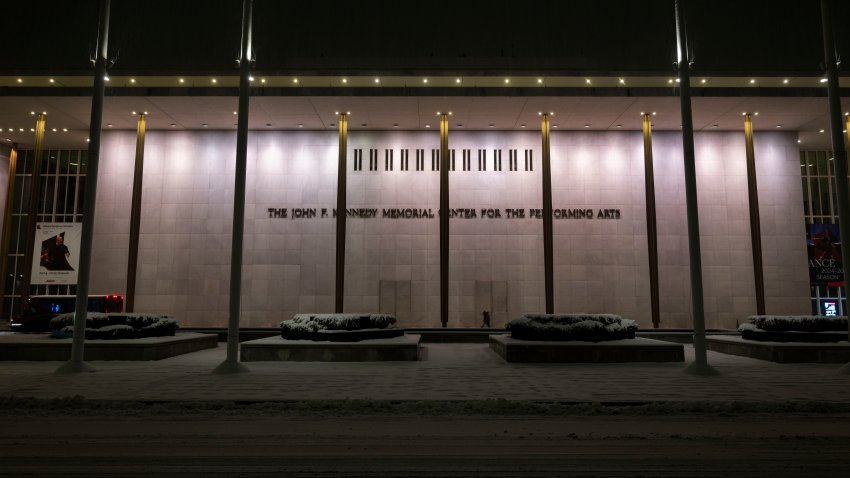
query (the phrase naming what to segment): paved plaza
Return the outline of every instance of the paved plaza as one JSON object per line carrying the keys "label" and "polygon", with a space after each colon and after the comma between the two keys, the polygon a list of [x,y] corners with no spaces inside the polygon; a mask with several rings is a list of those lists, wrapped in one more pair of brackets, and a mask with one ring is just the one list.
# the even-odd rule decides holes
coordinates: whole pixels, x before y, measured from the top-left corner
{"label": "paved plaza", "polygon": [[97,372],[78,375],[58,375],[53,373],[62,362],[0,362],[0,396],[47,398],[79,396],[95,400],[177,401],[198,400],[263,401],[287,401],[341,399],[391,400],[480,400],[495,399],[558,402],[676,402],[681,401],[766,402],[811,401],[850,402],[850,376],[837,373],[839,366],[834,364],[781,364],[710,352],[707,359],[721,374],[713,377],[692,376],[683,372],[685,365],[693,360],[693,346],[685,345],[685,363],[585,364],[528,364],[506,363],[484,344],[424,344],[426,358],[417,362],[254,362],[247,364],[251,372],[235,375],[215,375],[210,371],[225,358],[225,346],[220,342],[219,347],[158,361],[136,362],[91,361]]}

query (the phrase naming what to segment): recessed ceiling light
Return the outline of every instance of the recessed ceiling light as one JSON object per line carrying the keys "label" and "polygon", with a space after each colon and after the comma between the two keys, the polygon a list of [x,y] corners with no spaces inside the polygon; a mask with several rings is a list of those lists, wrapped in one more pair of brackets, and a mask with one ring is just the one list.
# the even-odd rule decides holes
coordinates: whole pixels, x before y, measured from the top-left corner
{"label": "recessed ceiling light", "polygon": [[336,124],[332,123],[328,125],[331,127],[335,127],[335,125]]}
{"label": "recessed ceiling light", "polygon": [[491,128],[495,127],[495,125],[493,124],[489,124],[490,129]]}
{"label": "recessed ceiling light", "polygon": [[461,123],[457,123],[456,126],[459,127],[463,127],[463,124]]}
{"label": "recessed ceiling light", "polygon": [[461,83],[461,78],[456,78],[456,83],[459,84]]}
{"label": "recessed ceiling light", "polygon": [[714,124],[713,123],[712,128],[716,128],[720,125],[717,124]]}
{"label": "recessed ceiling light", "polygon": [[437,110],[436,115],[441,115],[441,113],[442,112],[438,111]]}
{"label": "recessed ceiling light", "polygon": [[179,83],[183,83],[185,82],[184,78],[179,78]]}
{"label": "recessed ceiling light", "polygon": [[543,113],[542,112],[538,112],[538,116],[542,116]]}
{"label": "recessed ceiling light", "polygon": [[757,116],[759,115],[759,112],[755,111],[757,112],[754,112],[754,115]]}
{"label": "recessed ceiling light", "polygon": [[53,83],[56,81],[52,78],[50,78],[49,81],[49,83]]}
{"label": "recessed ceiling light", "polygon": [[672,84],[674,81],[673,79],[668,79],[668,84]]}
{"label": "recessed ceiling light", "polygon": [[148,115],[148,112],[147,111],[143,111],[144,116],[145,115]]}
{"label": "recessed ceiling light", "polygon": [[783,126],[780,124],[775,126],[777,127],[775,128],[780,128]]}
{"label": "recessed ceiling light", "polygon": [[591,125],[589,124],[585,124],[584,127],[586,128],[590,128]]}
{"label": "recessed ceiling light", "polygon": [[432,126],[430,124],[426,124],[425,126],[426,128],[430,128]]}
{"label": "recessed ceiling light", "polygon": [[35,115],[35,112],[33,111],[30,112],[31,115]]}
{"label": "recessed ceiling light", "polygon": [[826,83],[828,80],[827,78],[823,78],[819,80],[821,84],[822,83]]}
{"label": "recessed ceiling light", "polygon": [[510,84],[510,80],[509,78],[505,78],[504,83],[508,84],[509,82]]}
{"label": "recessed ceiling light", "polygon": [[86,142],[90,142],[90,139],[88,138],[87,137]]}
{"label": "recessed ceiling light", "polygon": [[114,125],[110,123],[111,124],[107,124],[107,127],[111,127]]}
{"label": "recessed ceiling light", "polygon": [[556,124],[552,126],[554,127],[552,128],[558,128],[558,125]]}
{"label": "recessed ceiling light", "polygon": [[170,125],[171,127],[175,127],[178,125],[174,123],[171,123]]}
{"label": "recessed ceiling light", "polygon": [[702,84],[705,84],[707,81],[707,79],[703,78],[701,81]]}
{"label": "recessed ceiling light", "polygon": [[211,82],[215,84],[216,82],[217,84],[217,80],[216,78],[212,78],[211,81]]}
{"label": "recessed ceiling light", "polygon": [[67,132],[69,130],[67,128],[63,128],[62,130],[63,132]]}
{"label": "recessed ceiling light", "polygon": [[17,78],[17,83],[22,83],[23,81],[23,79],[21,78]]}
{"label": "recessed ceiling light", "polygon": [[619,80],[618,80],[620,84],[625,84],[625,79],[623,78],[619,78]]}
{"label": "recessed ceiling light", "polygon": [[526,128],[526,124],[521,124],[521,128]]}
{"label": "recessed ceiling light", "polygon": [[298,124],[299,129],[300,128],[303,128],[303,124]]}
{"label": "recessed ceiling light", "polygon": [[297,78],[293,78],[293,83],[297,84],[299,83],[299,79]]}
{"label": "recessed ceiling light", "polygon": [[799,144],[802,142],[799,138],[797,141],[798,145]]}
{"label": "recessed ceiling light", "polygon": [[375,78],[374,81],[374,83],[379,83],[380,81],[380,79],[379,78]]}
{"label": "recessed ceiling light", "polygon": [[339,115],[339,111],[335,111],[334,113],[335,115]]}
{"label": "recessed ceiling light", "polygon": [[134,83],[137,81],[133,78],[130,78],[130,83]]}
{"label": "recessed ceiling light", "polygon": [[591,84],[591,80],[590,78],[586,78],[585,80],[586,84]]}
{"label": "recessed ceiling light", "polygon": [[266,83],[266,79],[264,78],[262,78],[261,81],[261,83],[265,84]]}
{"label": "recessed ceiling light", "polygon": [[266,127],[270,127],[273,125],[270,123],[266,123],[265,125]]}
{"label": "recessed ceiling light", "polygon": [[255,78],[253,76],[249,76],[249,82],[253,82]]}
{"label": "recessed ceiling light", "polygon": [[756,80],[754,79],[750,79],[749,83],[751,84],[755,84],[756,82]]}
{"label": "recessed ceiling light", "polygon": [[428,79],[426,78],[424,78],[423,81],[423,83],[427,84],[428,83]]}
{"label": "recessed ceiling light", "polygon": [[202,127],[206,127],[205,128],[209,126],[209,124],[205,123],[204,124],[203,122]]}
{"label": "recessed ceiling light", "polygon": [[616,127],[618,128],[622,128],[622,124],[617,124]]}
{"label": "recessed ceiling light", "polygon": [[397,124],[393,124],[394,129],[395,128],[399,127],[399,125]]}
{"label": "recessed ceiling light", "polygon": [[788,84],[789,83],[789,79],[785,78],[787,79],[783,79],[782,83],[784,84]]}
{"label": "recessed ceiling light", "polygon": [[819,132],[820,133],[824,133],[825,131],[824,129],[820,129]]}
{"label": "recessed ceiling light", "polygon": [[675,81],[676,83],[680,83],[681,81],[681,79],[680,78],[676,78]]}
{"label": "recessed ceiling light", "polygon": [[351,115],[351,112],[350,111],[346,111],[346,115]]}
{"label": "recessed ceiling light", "polygon": [[22,132],[24,131],[24,128],[19,128],[19,131]]}
{"label": "recessed ceiling light", "polygon": [[543,79],[542,78],[538,78],[537,81],[538,84],[542,84],[543,83]]}
{"label": "recessed ceiling light", "polygon": [[342,83],[347,83],[348,79],[347,81],[347,78],[342,78]]}

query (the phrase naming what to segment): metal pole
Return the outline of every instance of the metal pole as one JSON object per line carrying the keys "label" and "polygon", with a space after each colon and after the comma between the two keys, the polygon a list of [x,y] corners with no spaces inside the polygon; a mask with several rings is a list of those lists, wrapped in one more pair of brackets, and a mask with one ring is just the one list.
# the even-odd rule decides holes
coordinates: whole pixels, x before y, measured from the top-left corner
{"label": "metal pole", "polygon": [[33,260],[36,225],[38,221],[39,206],[41,189],[41,180],[43,148],[43,140],[45,128],[45,117],[43,113],[37,116],[35,132],[34,164],[32,174],[28,209],[27,232],[25,246],[23,277],[20,293],[22,310],[26,308],[30,292],[32,264]]}
{"label": "metal pole", "polygon": [[548,116],[544,114],[541,122],[542,144],[542,182],[543,230],[544,260],[545,290],[545,305],[547,314],[554,314],[553,245],[553,232],[552,189],[550,159],[550,122]]}
{"label": "metal pole", "polygon": [[[5,285],[8,263],[8,257],[11,237],[12,217],[12,210],[14,206],[14,190],[17,160],[17,143],[13,143],[9,158],[9,174],[7,192],[3,222],[3,232],[2,241],[0,241],[0,298],[5,290]],[[8,319],[6,307],[0,311],[0,320],[4,320]]]}
{"label": "metal pole", "polygon": [[707,363],[701,258],[696,175],[689,72],[690,64],[685,23],[684,0],[675,0],[677,43],[677,65],[680,91],[686,200],[692,305],[693,312],[695,361],[686,368],[686,372],[698,375],[713,375],[718,373]]}
{"label": "metal pole", "polygon": [[336,266],[335,313],[343,313],[344,299],[345,259],[347,192],[347,115],[342,113],[339,120],[339,150],[338,173],[336,232]]}
{"label": "metal pole", "polygon": [[657,244],[657,232],[654,177],[651,124],[650,114],[643,114],[643,123],[644,154],[645,176],[645,194],[646,212],[648,253],[650,284],[651,316],[653,328],[659,328],[660,320],[659,279]]}
{"label": "metal pole", "polygon": [[137,124],[137,137],[135,157],[135,165],[131,207],[130,230],[125,309],[128,312],[134,312],[136,278],[138,259],[142,194],[142,186],[144,159],[144,147],[146,123],[145,114],[140,114]]}
{"label": "metal pole", "polygon": [[239,343],[239,320],[241,297],[241,280],[243,247],[245,198],[245,187],[246,181],[250,83],[249,74],[252,57],[252,0],[243,0],[243,11],[240,68],[240,78],[238,110],[235,182],[232,239],[227,355],[225,361],[215,368],[213,372],[223,374],[245,372],[250,370],[238,361]]}
{"label": "metal pole", "polygon": [[764,283],[763,262],[758,195],[753,136],[753,128],[751,114],[745,114],[744,127],[746,146],[747,169],[750,225],[754,272],[757,314],[765,315],[765,302]]}
{"label": "metal pole", "polygon": [[449,159],[448,136],[448,114],[442,114],[440,121],[440,287],[441,309],[441,323],[443,328],[447,327],[448,318],[449,270],[449,181]]}
{"label": "metal pole", "polygon": [[98,43],[98,55],[95,62],[94,85],[90,123],[88,164],[84,196],[84,207],[77,288],[71,356],[70,360],[58,369],[55,373],[70,373],[93,372],[94,368],[83,361],[84,355],[85,332],[90,275],[97,186],[105,78],[107,70],[107,55],[110,9],[110,0],[101,0],[100,7]]}
{"label": "metal pole", "polygon": [[[845,275],[845,285],[847,280],[847,264],[850,252],[850,197],[848,193],[848,174],[847,157],[842,129],[841,110],[838,71],[839,55],[836,49],[832,21],[832,10],[833,4],[831,0],[821,0],[823,41],[827,80],[830,124],[833,155],[833,162],[835,169],[839,230],[841,238],[841,249],[844,265]],[[850,362],[840,369],[841,373],[850,374]],[[848,321],[848,340],[850,340],[850,321]]]}

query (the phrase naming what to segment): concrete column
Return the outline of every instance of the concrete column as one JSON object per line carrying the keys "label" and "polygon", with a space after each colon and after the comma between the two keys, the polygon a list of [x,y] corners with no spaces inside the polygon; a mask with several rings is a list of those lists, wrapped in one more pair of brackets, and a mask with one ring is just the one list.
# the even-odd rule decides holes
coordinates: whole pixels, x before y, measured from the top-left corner
{"label": "concrete column", "polygon": [[[822,26],[824,54],[826,69],[829,111],[830,129],[835,171],[839,230],[841,238],[841,250],[844,263],[845,277],[845,284],[847,280],[847,267],[850,250],[850,195],[848,195],[848,176],[847,155],[844,140],[841,116],[841,101],[839,87],[838,66],[840,55],[836,49],[832,19],[833,2],[829,0],[821,0]],[[850,374],[850,362],[841,369],[842,373]],[[848,340],[850,340],[850,321],[848,321]]]}
{"label": "concrete column", "polygon": [[744,128],[746,148],[749,204],[750,228],[753,260],[757,315],[765,315],[765,304],[764,281],[762,247],[761,240],[757,180],[755,166],[752,119],[749,113],[744,114]]}
{"label": "concrete column", "polygon": [[700,240],[694,146],[692,113],[690,87],[690,58],[687,39],[684,6],[684,0],[676,0],[675,5],[677,41],[677,65],[679,79],[684,163],[690,270],[692,309],[694,333],[693,337],[695,353],[695,361],[686,368],[686,372],[698,375],[714,375],[718,372],[708,365],[705,338],[704,302],[703,293]]}
{"label": "concrete column", "polygon": [[346,239],[347,177],[347,114],[341,113],[339,120],[339,150],[338,173],[336,233],[336,260],[335,279],[336,283],[335,292],[335,313],[342,313],[344,308],[345,249]]}
{"label": "concrete column", "polygon": [[[4,214],[3,217],[3,233],[0,242],[0,297],[2,297],[8,272],[8,257],[11,238],[12,220],[12,211],[14,203],[14,192],[17,158],[17,143],[12,145],[9,158],[9,173]],[[0,320],[9,320],[4,306],[0,313]]]}
{"label": "concrete column", "polygon": [[72,347],[70,360],[58,369],[55,373],[70,373],[93,372],[94,368],[84,362],[85,327],[87,315],[94,223],[102,123],[103,102],[108,62],[107,53],[110,11],[110,0],[101,0],[97,44],[98,55],[95,64],[94,83],[90,121],[89,146],[87,174],[84,195],[84,210],[82,228],[80,254]]}
{"label": "concrete column", "polygon": [[248,368],[238,361],[239,345],[239,325],[241,298],[241,277],[243,258],[243,245],[248,132],[250,80],[250,65],[252,61],[252,8],[253,0],[243,0],[242,35],[240,61],[240,76],[237,129],[236,159],[232,237],[230,286],[227,352],[225,361],[214,369],[213,373],[226,374],[247,372]]}
{"label": "concrete column", "polygon": [[442,114],[440,121],[440,277],[441,323],[443,328],[447,327],[448,318],[449,270],[449,207],[449,166],[450,168],[448,141],[448,114]]}
{"label": "concrete column", "polygon": [[547,314],[554,314],[554,308],[553,235],[553,215],[550,155],[550,123],[548,115],[543,114],[541,124],[542,146],[542,182],[543,230],[544,258],[545,296],[545,308]]}
{"label": "concrete column", "polygon": [[653,328],[658,328],[660,323],[659,278],[658,256],[657,249],[657,230],[655,200],[654,175],[651,124],[651,114],[643,114],[644,161],[645,171],[645,192],[647,235],[648,255],[650,282],[651,316]]}
{"label": "concrete column", "polygon": [[146,114],[140,114],[137,124],[137,136],[135,156],[135,164],[131,208],[129,245],[127,279],[125,297],[125,311],[134,313],[137,268],[140,230],[140,220],[142,196],[142,188],[144,157],[144,147],[146,123]]}
{"label": "concrete column", "polygon": [[30,292],[31,280],[31,273],[33,260],[36,225],[38,221],[38,212],[41,188],[41,176],[43,149],[43,142],[45,127],[45,115],[42,113],[37,116],[35,132],[35,140],[33,166],[29,199],[26,241],[24,245],[25,249],[22,286],[20,292],[22,310],[26,308]]}

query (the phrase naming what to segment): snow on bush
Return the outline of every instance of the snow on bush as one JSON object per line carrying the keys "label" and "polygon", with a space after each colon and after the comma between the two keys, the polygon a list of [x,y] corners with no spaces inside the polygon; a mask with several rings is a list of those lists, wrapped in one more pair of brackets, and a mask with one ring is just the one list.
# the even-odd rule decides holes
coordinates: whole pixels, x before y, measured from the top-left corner
{"label": "snow on bush", "polygon": [[635,321],[613,314],[527,314],[520,318],[510,321],[505,328],[510,331],[512,338],[524,340],[540,340],[563,341],[569,340],[594,342],[634,338],[634,333],[638,328]]}
{"label": "snow on bush", "polygon": [[816,332],[839,331],[846,331],[848,327],[847,318],[843,317],[805,316],[790,316],[763,315],[759,316],[750,316],[747,322],[740,325],[737,329],[741,332],[747,331],[752,332],[764,331],[779,332]]}
{"label": "snow on bush", "polygon": [[[86,339],[124,339],[165,336],[173,336],[178,326],[176,320],[169,316],[152,314],[107,313],[87,312],[85,332]],[[69,338],[73,336],[74,313],[66,313],[53,318],[50,323],[51,337],[58,338]]]}
{"label": "snow on bush", "polygon": [[290,338],[296,339],[300,337],[306,337],[321,331],[354,331],[368,329],[383,329],[392,327],[396,322],[396,317],[386,314],[297,314],[291,319],[282,321],[279,325],[284,336]]}

